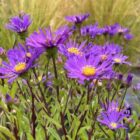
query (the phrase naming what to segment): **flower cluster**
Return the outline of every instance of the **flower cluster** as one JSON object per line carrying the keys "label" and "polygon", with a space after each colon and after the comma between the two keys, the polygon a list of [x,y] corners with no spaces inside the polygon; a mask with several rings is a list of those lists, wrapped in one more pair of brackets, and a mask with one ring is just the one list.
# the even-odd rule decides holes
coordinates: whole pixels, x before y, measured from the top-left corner
{"label": "flower cluster", "polygon": [[[27,106],[23,104],[26,108],[21,111],[31,119],[31,129],[34,140],[36,138],[36,122],[38,122],[38,127],[49,128],[54,127],[56,130],[59,126],[59,123],[50,121],[49,123],[45,123],[50,116],[58,120],[62,126],[63,132],[65,137],[70,137],[67,130],[72,130],[76,128],[70,127],[76,125],[71,123],[75,123],[74,118],[81,118],[78,120],[82,120],[77,128],[74,138],[76,139],[79,134],[80,127],[88,123],[83,123],[86,117],[86,122],[92,122],[95,135],[98,135],[94,126],[97,123],[106,127],[105,128],[117,133],[117,129],[122,128],[126,128],[130,127],[123,121],[131,116],[132,112],[130,107],[125,107],[124,104],[125,97],[127,93],[127,89],[132,85],[132,81],[133,75],[129,73],[128,75],[122,72],[122,65],[127,68],[131,65],[128,61],[128,56],[124,55],[124,51],[122,46],[114,43],[109,38],[116,35],[123,36],[126,40],[130,40],[133,37],[128,28],[123,27],[118,24],[107,26],[100,28],[98,24],[82,26],[82,22],[86,20],[89,16],[89,14],[83,14],[81,15],[67,16],[66,20],[74,24],[74,26],[63,26],[54,31],[49,27],[35,31],[29,35],[22,37],[22,44],[16,44],[13,48],[8,50],[6,54],[8,62],[5,59],[0,67],[0,74],[1,82],[4,88],[7,78],[9,83],[13,84],[15,80],[18,87],[16,95],[14,96],[7,93],[4,100],[8,107],[9,111],[11,111],[11,103],[13,106],[16,101],[15,97],[27,100],[29,101],[27,105],[31,108],[31,114],[27,110]],[[26,32],[31,22],[29,15],[22,15],[11,18],[10,23],[6,25],[7,28],[18,33],[21,37],[21,33]],[[104,38],[98,45],[93,38],[104,34]],[[89,140],[91,135],[94,135],[92,130],[86,130]],[[49,116],[41,118],[43,117],[38,117],[38,110],[41,115],[46,113]],[[50,134],[49,130],[46,134],[46,139],[52,139]],[[139,84],[134,87],[135,92],[136,91],[140,90],[140,86]],[[0,47],[0,55],[5,54],[5,50]],[[44,122],[46,125],[40,125],[40,122]],[[26,96],[25,91],[31,93]],[[64,95],[63,92],[69,93]],[[124,80],[125,74],[126,75],[125,82]],[[65,125],[67,120],[67,128]],[[32,71],[28,72],[31,68]],[[42,59],[39,59],[40,55]],[[61,88],[61,94],[59,93]],[[17,95],[19,91],[20,95]],[[59,130],[55,131],[59,133]],[[16,80],[19,76],[20,78]]]}
{"label": "flower cluster", "polygon": [[97,36],[106,35],[110,35],[108,36],[112,37],[116,35],[121,35],[125,38],[123,39],[130,40],[134,37],[133,36],[130,32],[128,28],[123,27],[117,23],[109,26],[106,26],[102,28],[101,29],[98,25],[98,23],[93,24],[95,25],[88,25],[81,28],[81,35],[83,36],[87,36],[87,35],[91,37],[91,38],[95,38]]}

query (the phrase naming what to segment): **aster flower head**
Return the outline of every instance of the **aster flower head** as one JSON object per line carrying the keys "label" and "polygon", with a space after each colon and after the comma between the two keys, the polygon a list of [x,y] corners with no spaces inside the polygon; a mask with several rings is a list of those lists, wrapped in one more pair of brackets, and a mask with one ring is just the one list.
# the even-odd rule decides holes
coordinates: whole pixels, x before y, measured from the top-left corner
{"label": "aster flower head", "polygon": [[133,78],[133,76],[130,72],[127,77],[125,83],[128,85],[126,86],[131,86]]}
{"label": "aster flower head", "polygon": [[0,66],[0,71],[1,75],[0,78],[7,79],[9,83],[13,82],[15,79],[23,74],[28,71],[28,69],[34,66],[33,62],[35,61],[36,55],[38,58],[38,54],[36,54],[36,53],[29,58],[29,56],[27,56],[27,52],[28,54],[27,50],[26,52],[22,45],[18,45],[20,46],[13,48],[15,49],[10,49],[7,53],[8,61],[9,61],[8,63],[4,61],[2,64],[1,68]]}
{"label": "aster flower head", "polygon": [[80,44],[76,43],[76,41],[74,41],[70,40],[70,41],[66,43],[66,45],[63,44],[59,45],[59,52],[63,55],[67,57],[78,55],[76,56],[82,56],[84,52],[84,48],[86,44],[86,41],[85,41]]}
{"label": "aster flower head", "polygon": [[69,22],[71,22],[77,24],[81,23],[89,17],[89,14],[88,13],[86,14],[74,15],[70,16],[66,16],[65,19]]}
{"label": "aster flower head", "polygon": [[112,59],[114,64],[125,64],[130,65],[132,64],[126,61],[128,58],[128,57],[121,54],[119,54],[115,55]]}
{"label": "aster flower head", "polygon": [[119,112],[114,111],[110,112],[101,112],[100,117],[99,115],[97,120],[102,124],[105,125],[110,129],[115,130],[121,128],[125,128],[125,127],[122,123],[122,121],[126,116]]}
{"label": "aster flower head", "polygon": [[113,101],[111,102],[110,102],[106,104],[103,105],[103,108],[99,116],[98,115],[98,119],[97,119],[100,123],[105,125],[109,128],[113,130],[115,130],[121,128],[125,128],[125,127],[122,122],[123,119],[127,117],[127,113],[126,115],[125,113],[126,110],[124,109],[120,109],[118,102]]}
{"label": "aster flower head", "polygon": [[133,86],[133,89],[135,93],[139,93],[140,89],[140,83],[137,83],[137,84]]}
{"label": "aster flower head", "polygon": [[38,48],[42,48],[46,49],[48,48],[57,47],[59,44],[64,43],[65,40],[67,39],[71,32],[71,29],[67,26],[62,26],[64,27],[60,27],[56,32],[52,32],[51,28],[49,27],[43,30],[40,29],[39,32],[35,32],[30,35],[26,40],[26,45],[32,47]]}
{"label": "aster flower head", "polygon": [[10,105],[11,104],[15,103],[15,105],[18,101],[17,98],[13,98],[8,94],[6,94],[5,99],[6,104]]}
{"label": "aster flower head", "polygon": [[124,27],[123,27],[117,23],[115,24],[114,24],[116,28],[117,33],[120,34],[125,34],[129,32],[129,29]]}
{"label": "aster flower head", "polygon": [[97,79],[101,79],[103,76],[104,75],[109,72],[112,71],[112,64],[111,66],[110,62],[106,61],[102,63],[100,63],[100,58],[98,57],[94,57],[96,56],[90,55],[88,58],[84,55],[80,57],[77,56],[70,58],[66,61],[65,68],[68,72],[68,76],[71,78],[78,79],[79,81],[83,81],[85,80],[87,81]]}
{"label": "aster flower head", "polygon": [[95,56],[99,56],[101,60],[101,61],[112,60],[112,56],[113,58],[116,54],[120,54],[120,53],[122,50],[122,48],[118,45],[111,43],[106,43],[106,44],[102,46],[96,45],[92,45],[92,46],[89,52],[87,53],[90,54],[91,54]]}
{"label": "aster flower head", "polygon": [[130,40],[133,39],[134,35],[133,37],[133,34],[129,33],[126,33],[124,36],[124,37],[126,40]]}
{"label": "aster flower head", "polygon": [[118,34],[123,36],[125,38],[123,39],[130,40],[133,38],[133,35],[131,34],[129,29],[120,25],[121,24],[116,23],[115,24],[108,26],[106,26],[102,29],[104,30],[104,34],[109,34],[111,36],[117,35]]}
{"label": "aster flower head", "polygon": [[6,24],[6,28],[13,31],[18,33],[22,33],[27,31],[29,26],[30,26],[31,22],[32,22],[29,15],[25,14],[22,15],[13,17],[12,17],[9,22],[9,24]]}
{"label": "aster flower head", "polygon": [[103,29],[98,27],[98,23],[93,24],[95,25],[88,25],[81,28],[81,35],[83,36],[87,36],[87,35],[91,37],[91,38],[95,38],[95,37],[103,34],[104,32],[104,30]]}
{"label": "aster flower head", "polygon": [[1,55],[5,54],[6,50],[5,52],[5,48],[4,50],[1,46],[0,49],[0,55]]}

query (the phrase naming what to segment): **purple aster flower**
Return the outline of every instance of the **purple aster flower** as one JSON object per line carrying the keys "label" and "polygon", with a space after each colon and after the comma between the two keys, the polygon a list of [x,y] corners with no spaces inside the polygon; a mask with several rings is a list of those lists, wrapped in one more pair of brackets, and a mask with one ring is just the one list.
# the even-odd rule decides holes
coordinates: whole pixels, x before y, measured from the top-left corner
{"label": "purple aster flower", "polygon": [[95,37],[103,34],[104,32],[104,30],[103,29],[98,27],[98,23],[93,24],[95,25],[88,25],[81,28],[81,35],[83,36],[87,36],[87,35],[91,37],[91,38],[95,38]]}
{"label": "purple aster flower", "polygon": [[110,34],[108,35],[113,36],[117,34],[122,35],[123,35],[123,36],[126,40],[130,40],[134,37],[133,36],[130,32],[128,28],[123,27],[117,23],[116,24],[108,26],[106,26],[103,28],[104,32],[104,34]]}
{"label": "purple aster flower", "polygon": [[80,44],[76,43],[76,41],[74,41],[70,40],[70,41],[66,43],[66,45],[63,44],[59,45],[59,52],[65,56],[68,57],[75,55],[82,56],[84,52],[84,48],[86,44],[86,41],[85,41]]}
{"label": "purple aster flower", "polygon": [[121,54],[117,54],[119,55],[115,55],[112,59],[114,64],[125,64],[130,65],[132,64],[126,61],[128,57]]}
{"label": "purple aster flower", "polygon": [[133,39],[134,36],[130,33],[128,33],[124,35],[124,37],[126,40],[130,40]]}
{"label": "purple aster flower", "polygon": [[0,55],[2,55],[6,53],[6,52],[1,46],[0,48]]}
{"label": "purple aster flower", "polygon": [[140,91],[140,83],[137,83],[137,84],[133,86],[134,93],[135,91],[136,93]]}
{"label": "purple aster flower", "polygon": [[2,76],[0,76],[0,78],[7,79],[9,83],[13,82],[15,79],[23,74],[30,68],[34,66],[33,63],[38,56],[37,52],[36,54],[35,52],[33,56],[32,53],[30,58],[28,57],[30,56],[26,54],[29,52],[25,51],[25,50],[22,45],[18,45],[20,46],[13,48],[15,49],[11,49],[7,52],[7,56],[9,61],[8,63],[4,61],[2,64],[2,66],[0,68],[0,74],[1,72]]}
{"label": "purple aster flower", "polygon": [[75,23],[76,24],[81,23],[89,17],[89,14],[82,14],[78,15],[66,16],[65,19],[69,22]]}
{"label": "purple aster flower", "polygon": [[31,23],[31,20],[29,15],[25,14],[22,15],[18,16],[16,16],[11,18],[9,24],[6,24],[6,28],[15,32],[20,33],[26,32]]}
{"label": "purple aster flower", "polygon": [[101,114],[98,118],[98,120],[100,123],[105,125],[111,129],[114,130],[121,128],[125,128],[126,127],[122,124],[122,120],[126,117],[125,115],[121,113],[116,111],[111,111],[113,112],[101,112]]}
{"label": "purple aster flower", "polygon": [[110,34],[108,35],[113,36],[117,34],[124,34],[130,31],[128,29],[121,26],[117,23],[114,24],[109,26],[105,26],[104,29],[104,34]]}
{"label": "purple aster flower", "polygon": [[117,75],[117,79],[121,81],[123,80],[123,74],[119,73]]}
{"label": "purple aster flower", "polygon": [[116,102],[112,101],[112,102],[107,103],[109,104],[104,104],[103,107],[103,109],[100,115],[99,115],[97,120],[102,124],[106,125],[108,127],[113,130],[115,130],[121,128],[126,128],[123,123],[122,121],[124,121],[122,120],[128,116],[125,114],[125,109],[121,109],[120,111],[118,102]]}
{"label": "purple aster flower", "polygon": [[117,25],[115,23],[114,25],[106,26],[104,28],[104,34],[110,34],[108,35],[113,36],[117,34],[117,27],[116,29]]}
{"label": "purple aster flower", "polygon": [[129,86],[132,84],[133,76],[131,73],[129,73],[126,79],[126,82],[125,83]]}
{"label": "purple aster flower", "polygon": [[111,61],[113,56],[114,57],[116,54],[120,54],[120,53],[122,50],[122,48],[118,45],[111,43],[107,43],[103,46],[101,46],[93,45],[90,50],[89,53],[90,54],[98,56],[101,58],[101,61],[105,61],[110,59]]}
{"label": "purple aster flower", "polygon": [[68,72],[68,76],[71,78],[75,78],[79,80],[80,81],[88,80],[99,79],[103,77],[103,75],[104,75],[109,72],[112,71],[112,65],[107,61],[102,62],[104,63],[100,63],[100,58],[98,57],[94,57],[96,56],[90,55],[87,59],[87,57],[83,55],[84,56],[79,57],[77,56],[70,58],[66,61],[65,68]]}
{"label": "purple aster flower", "polygon": [[33,33],[27,38],[26,43],[29,46],[37,48],[45,48],[45,49],[53,47],[57,47],[59,44],[64,43],[65,40],[67,39],[71,32],[71,29],[67,26],[62,26],[64,27],[60,27],[56,32],[52,32],[50,27],[47,28],[43,30],[40,29],[39,32],[35,32]]}
{"label": "purple aster flower", "polygon": [[13,98],[8,94],[6,94],[5,99],[6,104],[10,104],[15,103],[15,105],[18,101],[17,98]]}
{"label": "purple aster flower", "polygon": [[116,28],[118,34],[125,34],[129,32],[128,28],[123,27],[117,23],[115,24]]}

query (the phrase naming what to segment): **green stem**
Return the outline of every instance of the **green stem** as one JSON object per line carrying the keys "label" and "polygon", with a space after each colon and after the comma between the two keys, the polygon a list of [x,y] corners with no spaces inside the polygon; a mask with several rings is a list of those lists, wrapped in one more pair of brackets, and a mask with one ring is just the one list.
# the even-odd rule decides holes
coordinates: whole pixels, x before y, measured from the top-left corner
{"label": "green stem", "polygon": [[101,126],[102,125],[98,124],[99,127],[105,135],[109,138],[110,138],[110,137]]}
{"label": "green stem", "polygon": [[32,133],[34,140],[36,137],[36,130],[35,132],[36,126],[36,117],[35,110],[35,106],[34,97],[35,99],[34,94],[32,90],[32,86],[31,88],[29,81],[27,79],[27,84],[29,88],[31,94],[32,100],[32,109],[31,107],[32,114],[32,118],[31,116],[32,120]]}
{"label": "green stem", "polygon": [[46,109],[48,113],[46,114],[50,113],[50,111],[48,107],[49,106],[46,101],[45,96],[42,89],[40,85],[40,82],[39,82],[37,74],[35,69],[33,69],[33,72],[37,82],[38,87],[42,97],[42,99],[44,103]]}
{"label": "green stem", "polygon": [[[54,73],[56,81],[58,81],[58,77],[56,65],[54,56],[53,58],[52,56],[53,67],[54,69]],[[56,86],[57,98],[57,99],[60,104],[59,93],[59,89],[58,82]]]}
{"label": "green stem", "polygon": [[121,110],[123,103],[127,92],[127,88],[126,86],[124,93],[123,98],[120,105],[119,112]]}

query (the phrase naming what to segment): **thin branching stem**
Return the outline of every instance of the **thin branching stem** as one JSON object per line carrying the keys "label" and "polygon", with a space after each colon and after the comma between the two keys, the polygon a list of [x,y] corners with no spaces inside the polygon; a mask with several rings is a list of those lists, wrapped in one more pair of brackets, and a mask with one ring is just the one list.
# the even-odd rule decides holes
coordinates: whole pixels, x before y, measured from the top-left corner
{"label": "thin branching stem", "polygon": [[35,132],[36,126],[36,120],[35,107],[35,102],[34,97],[35,99],[34,94],[34,92],[33,94],[32,88],[28,80],[27,79],[27,84],[29,88],[31,94],[32,100],[32,109],[31,107],[32,114],[32,118],[31,116],[32,122],[32,133],[34,140],[36,137],[36,130]]}
{"label": "thin branching stem", "polygon": [[[56,65],[55,58],[53,55],[52,59],[54,72],[55,77],[56,81],[58,82],[58,77]],[[59,94],[59,88],[58,83],[57,83],[56,87],[57,97],[58,102],[60,103]]]}

